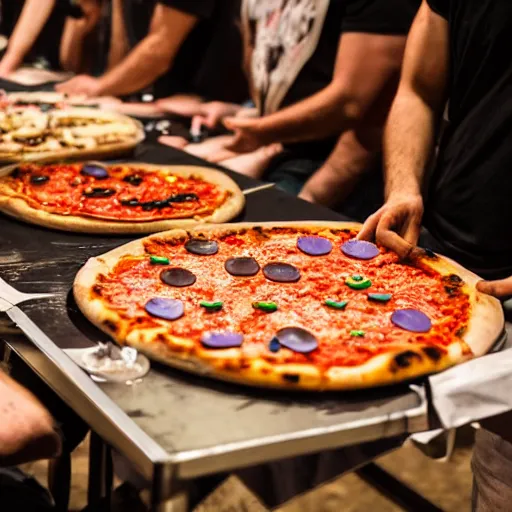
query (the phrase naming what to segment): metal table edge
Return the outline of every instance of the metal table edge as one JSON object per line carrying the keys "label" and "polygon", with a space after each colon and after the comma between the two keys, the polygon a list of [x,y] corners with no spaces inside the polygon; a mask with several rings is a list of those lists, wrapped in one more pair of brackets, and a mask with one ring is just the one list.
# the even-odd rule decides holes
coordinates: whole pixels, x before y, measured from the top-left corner
{"label": "metal table edge", "polygon": [[[424,390],[416,386],[410,389],[419,396],[421,402],[419,406],[405,411],[398,411],[394,413],[332,426],[327,428],[319,427],[296,433],[291,439],[289,434],[273,436],[251,441],[238,442],[220,447],[212,447],[206,450],[192,450],[170,455],[170,463],[176,467],[176,473],[179,478],[184,480],[196,478],[208,474],[223,472],[292,457],[350,446],[376,440],[376,437],[387,438],[429,430],[428,411],[429,405]],[[243,455],[244,465],[239,464]]]}
{"label": "metal table edge", "polygon": [[[7,315],[18,325],[22,324],[24,334],[35,346],[39,351],[34,351],[32,356],[14,343],[7,342],[22,359],[48,383],[52,389],[82,417],[87,417],[91,413],[96,417],[100,416],[102,421],[96,421],[94,427],[95,432],[114,448],[129,456],[130,460],[136,464],[146,477],[151,478],[157,465],[167,465],[172,462],[168,453],[147,434],[106,395],[101,388],[58,347],[53,342],[45,333],[16,306],[7,311]],[[43,365],[32,364],[33,359],[39,357],[52,366],[51,371],[43,373],[39,372]],[[82,404],[77,400],[79,396],[83,399]],[[86,409],[89,414],[80,414]],[[59,384],[59,380],[66,381]]]}

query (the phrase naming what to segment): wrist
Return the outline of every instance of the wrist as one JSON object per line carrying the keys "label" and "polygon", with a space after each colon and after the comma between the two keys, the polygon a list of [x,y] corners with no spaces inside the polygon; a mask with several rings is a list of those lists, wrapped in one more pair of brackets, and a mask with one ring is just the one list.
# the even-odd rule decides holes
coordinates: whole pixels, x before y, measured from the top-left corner
{"label": "wrist", "polygon": [[266,146],[280,141],[276,140],[272,135],[271,129],[268,125],[265,118],[257,118],[253,120],[253,124],[252,131],[261,146]]}
{"label": "wrist", "polygon": [[4,74],[8,74],[14,72],[21,64],[21,60],[18,56],[11,53],[10,54],[8,50],[3,57],[0,62],[0,68]]}

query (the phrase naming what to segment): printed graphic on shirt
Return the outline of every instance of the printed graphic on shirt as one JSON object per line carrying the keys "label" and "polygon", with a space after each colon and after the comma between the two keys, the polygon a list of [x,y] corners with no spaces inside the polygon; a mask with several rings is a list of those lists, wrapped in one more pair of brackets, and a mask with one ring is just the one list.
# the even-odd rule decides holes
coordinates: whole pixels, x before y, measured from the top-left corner
{"label": "printed graphic on shirt", "polygon": [[254,44],[252,57],[251,70],[256,103],[261,113],[266,115],[277,111],[291,86],[304,66],[312,56],[320,40],[329,6],[329,0],[245,0],[242,14],[246,29],[252,32],[249,38]]}

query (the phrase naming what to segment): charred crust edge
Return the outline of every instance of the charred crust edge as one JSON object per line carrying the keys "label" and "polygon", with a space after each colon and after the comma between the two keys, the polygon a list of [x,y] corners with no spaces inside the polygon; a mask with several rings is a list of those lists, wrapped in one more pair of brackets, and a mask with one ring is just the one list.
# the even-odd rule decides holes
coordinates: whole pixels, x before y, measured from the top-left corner
{"label": "charred crust edge", "polygon": [[423,357],[418,353],[410,350],[399,353],[395,356],[391,364],[391,369],[394,373],[400,369],[404,369],[410,367],[413,363],[414,359],[421,363]]}

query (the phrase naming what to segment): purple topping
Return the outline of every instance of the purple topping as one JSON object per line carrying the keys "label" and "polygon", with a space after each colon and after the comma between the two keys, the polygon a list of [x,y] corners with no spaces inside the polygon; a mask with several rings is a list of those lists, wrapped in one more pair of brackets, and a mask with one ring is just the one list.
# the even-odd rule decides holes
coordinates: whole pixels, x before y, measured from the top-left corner
{"label": "purple topping", "polygon": [[176,320],[183,316],[184,312],[184,307],[182,301],[173,299],[161,298],[153,298],[145,304],[145,309],[150,315],[167,320]]}
{"label": "purple topping", "polygon": [[329,254],[332,250],[332,245],[331,241],[325,238],[317,236],[303,236],[298,239],[297,243],[297,247],[303,252],[309,255],[314,256],[320,256]]}
{"label": "purple topping", "polygon": [[92,177],[96,179],[101,180],[105,179],[109,177],[109,175],[106,169],[98,165],[91,164],[87,164],[82,167],[81,174]]}
{"label": "purple topping", "polygon": [[279,330],[275,336],[281,345],[297,353],[310,353],[318,348],[318,340],[310,333],[302,328],[292,327]]}
{"label": "purple topping", "polygon": [[225,268],[227,272],[234,276],[244,276],[244,277],[256,275],[260,270],[260,266],[254,258],[248,257],[241,257],[237,258],[232,258],[227,260],[225,264]]}
{"label": "purple topping", "polygon": [[239,347],[242,345],[243,339],[243,335],[238,333],[230,332],[207,332],[202,335],[201,340],[202,344],[208,348],[219,349]]}
{"label": "purple topping", "polygon": [[398,310],[393,313],[390,320],[397,326],[408,331],[418,333],[427,333],[432,327],[431,321],[427,315],[420,311],[412,309],[405,309],[403,310]]}
{"label": "purple topping", "polygon": [[203,239],[191,239],[185,243],[185,249],[190,253],[198,255],[213,255],[217,253],[219,249],[218,244],[216,241],[207,240]]}
{"label": "purple topping", "polygon": [[196,281],[196,276],[191,272],[185,269],[177,267],[175,267],[163,271],[160,275],[161,280],[166,284],[170,286],[177,287],[185,287],[193,285]]}
{"label": "purple topping", "polygon": [[297,268],[292,265],[285,263],[270,263],[263,268],[263,272],[266,278],[272,281],[284,283],[297,282],[301,278],[300,272]]}
{"label": "purple topping", "polygon": [[369,260],[373,259],[378,256],[380,252],[377,246],[370,242],[352,239],[342,245],[341,249],[344,254],[350,257],[363,260]]}

